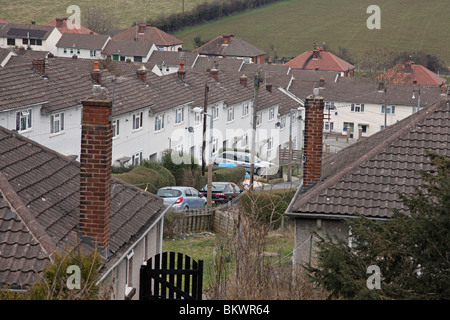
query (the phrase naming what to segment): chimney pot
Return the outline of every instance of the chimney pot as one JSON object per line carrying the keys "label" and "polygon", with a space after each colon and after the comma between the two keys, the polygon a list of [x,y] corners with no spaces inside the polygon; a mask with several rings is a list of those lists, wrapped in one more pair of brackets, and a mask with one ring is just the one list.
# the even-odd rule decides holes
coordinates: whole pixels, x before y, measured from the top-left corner
{"label": "chimney pot", "polygon": [[184,60],[180,60],[179,67],[179,69],[177,73],[178,74],[178,78],[182,81],[186,80],[185,79],[185,64]]}
{"label": "chimney pot", "polygon": [[98,84],[99,85],[103,84],[102,83],[101,75],[101,71],[99,67],[99,62],[97,61],[95,61],[93,66],[93,70],[91,72],[91,77],[92,81]]}
{"label": "chimney pot", "polygon": [[321,177],[321,171],[322,151],[323,147],[322,143],[323,133],[323,119],[324,101],[323,97],[313,95],[309,95],[306,99],[305,104],[305,123],[304,154],[306,160],[304,164],[304,188],[305,188],[319,181]]}
{"label": "chimney pot", "polygon": [[[80,235],[81,239],[91,245],[99,247],[104,256],[108,257],[109,248],[110,224],[111,182],[112,142],[112,127],[110,118],[112,114],[112,101],[102,94],[98,94],[86,99],[82,101],[83,109],[82,134],[81,144],[80,165]],[[104,159],[99,160],[96,158],[99,154],[104,155]]]}

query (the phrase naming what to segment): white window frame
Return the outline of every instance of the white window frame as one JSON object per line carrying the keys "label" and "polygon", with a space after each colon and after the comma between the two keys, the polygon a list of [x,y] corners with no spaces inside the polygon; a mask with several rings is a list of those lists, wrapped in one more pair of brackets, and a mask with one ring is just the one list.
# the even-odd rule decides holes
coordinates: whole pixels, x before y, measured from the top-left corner
{"label": "white window frame", "polygon": [[112,122],[112,137],[114,138],[118,138],[120,133],[120,120],[118,119],[114,119]]}
{"label": "white window frame", "polygon": [[246,101],[243,105],[242,112],[242,117],[248,116],[249,112],[249,103],[247,102]]}
{"label": "white window frame", "polygon": [[164,128],[164,119],[165,115],[163,112],[162,114],[156,115],[155,118],[155,132],[158,132],[163,130]]}
{"label": "white window frame", "polygon": [[256,120],[256,126],[258,126],[262,125],[262,113],[260,110],[258,113],[257,111]]}
{"label": "white window frame", "polygon": [[97,57],[97,53],[96,50],[90,50],[90,57]]}
{"label": "white window frame", "polygon": [[231,122],[234,121],[234,107],[229,107],[227,110],[227,122]]}
{"label": "white window frame", "polygon": [[137,112],[139,113],[134,113],[132,117],[132,130],[135,131],[136,131],[142,128],[143,126],[143,112]]}
{"label": "white window frame", "polygon": [[16,112],[16,129],[18,132],[22,132],[29,131],[32,129],[32,109],[30,108],[31,109],[27,109],[21,110]]}
{"label": "white window frame", "polygon": [[275,109],[276,108],[272,107],[270,108],[269,109],[269,121],[271,121],[275,119]]}
{"label": "white window frame", "polygon": [[356,112],[360,113],[364,112],[364,104],[353,104],[352,102],[351,106],[351,110],[350,111],[352,112]]}
{"label": "white window frame", "polygon": [[175,125],[182,124],[184,121],[184,107],[180,107],[175,109]]}
{"label": "white window frame", "polygon": [[274,138],[272,135],[268,140],[268,151],[272,150],[274,146]]}
{"label": "white window frame", "polygon": [[382,105],[381,108],[381,114],[384,114],[386,110],[387,114],[395,114],[395,106],[388,106]]}
{"label": "white window frame", "polygon": [[133,166],[138,166],[142,160],[143,159],[142,152],[143,151],[139,151],[139,152],[134,153],[131,158],[131,162]]}
{"label": "white window frame", "polygon": [[284,129],[286,126],[286,115],[282,115],[284,116],[281,116],[280,121],[280,129]]}
{"label": "white window frame", "polygon": [[199,112],[194,112],[194,126],[198,126],[198,125],[202,124],[202,118],[203,114]]}
{"label": "white window frame", "polygon": [[217,106],[213,106],[212,108],[212,112],[213,120],[217,120],[219,117],[219,108]]}
{"label": "white window frame", "polygon": [[62,112],[60,113],[51,114],[50,117],[50,133],[51,135],[55,135],[61,133],[63,133],[65,129],[65,117],[64,112]]}

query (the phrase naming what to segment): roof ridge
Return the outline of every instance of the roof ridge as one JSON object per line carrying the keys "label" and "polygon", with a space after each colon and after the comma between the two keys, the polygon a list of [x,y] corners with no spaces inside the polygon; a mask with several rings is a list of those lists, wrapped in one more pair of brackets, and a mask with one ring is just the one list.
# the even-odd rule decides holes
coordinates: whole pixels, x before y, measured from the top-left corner
{"label": "roof ridge", "polygon": [[24,204],[9,182],[4,175],[0,171],[0,191],[3,195],[3,197],[8,203],[11,209],[13,209],[20,218],[23,223],[33,237],[38,243],[51,260],[53,260],[52,256],[56,248],[54,241],[52,239],[47,233],[40,223],[36,220],[28,209]]}
{"label": "roof ridge", "polygon": [[[416,113],[416,118],[410,119],[409,123],[402,127],[401,125],[408,117],[394,124],[401,128],[395,132],[388,138],[376,146],[370,151],[351,164],[347,166],[337,173],[333,174],[322,183],[316,184],[316,186],[310,189],[307,189],[306,193],[303,193],[304,197],[300,198],[299,204],[294,204],[295,208],[293,212],[309,201],[319,193],[330,186],[338,182],[342,178],[386,148],[416,125],[425,119],[430,114],[434,112],[445,103],[447,103],[446,99],[437,102],[433,105],[427,108],[425,108]],[[300,192],[299,197],[303,194]]]}

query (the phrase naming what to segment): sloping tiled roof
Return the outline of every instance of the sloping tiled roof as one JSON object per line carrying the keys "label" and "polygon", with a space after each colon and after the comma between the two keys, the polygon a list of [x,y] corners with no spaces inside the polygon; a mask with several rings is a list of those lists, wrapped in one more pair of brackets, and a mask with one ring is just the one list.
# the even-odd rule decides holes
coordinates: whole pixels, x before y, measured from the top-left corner
{"label": "sloping tiled roof", "polygon": [[108,35],[81,34],[79,33],[64,33],[59,40],[56,45],[56,47],[69,48],[86,49],[99,50],[103,48],[109,37]]}
{"label": "sloping tiled roof", "polygon": [[[89,34],[94,33],[92,34],[97,34],[88,28],[80,24],[80,28],[69,28],[67,23],[68,19],[67,17],[63,18],[62,19],[62,26],[57,29],[63,34],[67,33],[84,34]],[[57,26],[57,19],[54,19],[44,24],[50,26]]]}
{"label": "sloping tiled roof", "polygon": [[426,151],[431,151],[450,156],[450,100],[446,99],[422,110],[383,130],[340,151],[334,155],[324,159],[322,163],[322,180],[309,189],[299,193],[292,201],[290,215],[301,217],[338,218],[353,216],[355,211],[369,218],[388,218],[392,216],[392,209],[408,212],[396,193],[411,194],[415,186],[419,186],[422,182],[417,170],[431,171],[432,167],[430,162],[426,155]]}
{"label": "sloping tiled roof", "polygon": [[220,36],[212,40],[200,47],[192,51],[194,52],[206,55],[222,56],[241,57],[257,57],[266,53],[253,45],[239,38],[230,35],[229,42],[228,44],[224,44],[224,36]]}
{"label": "sloping tiled roof", "polygon": [[29,36],[30,38],[37,39],[46,40],[51,33],[56,27],[30,24],[8,23],[2,23],[0,26],[0,37],[25,38]]}
{"label": "sloping tiled roof", "polygon": [[147,55],[151,49],[153,42],[145,42],[133,41],[123,40],[111,39],[107,44],[103,50],[102,54],[109,55],[118,54],[122,55],[133,56],[147,56]]}
{"label": "sloping tiled roof", "polygon": [[[440,100],[441,91],[439,87],[433,86],[391,83],[386,86],[386,92],[378,89],[378,85],[369,79],[358,77],[339,77],[337,81],[333,80],[329,81],[324,78],[325,82],[324,88],[320,88],[320,96],[324,97],[325,101],[343,102],[350,103],[364,103],[385,104],[417,106],[418,102],[417,92],[413,98],[413,90],[420,90],[420,106],[429,106]],[[294,80],[289,90],[298,97],[302,99],[311,94],[314,88],[319,88],[319,83],[320,79],[316,78],[318,80],[312,81]],[[332,78],[331,79],[335,78],[335,74]]]}
{"label": "sloping tiled roof", "polygon": [[139,25],[136,25],[124,31],[113,37],[114,40],[135,41],[136,36],[138,42],[148,42],[153,43],[157,46],[170,46],[177,45],[185,43],[184,42],[169,34],[155,27],[147,25],[145,26],[145,30],[143,34],[137,32]]}
{"label": "sloping tiled roof", "polygon": [[434,85],[438,86],[446,82],[446,80],[430,70],[423,66],[418,64],[410,63],[410,72],[405,72],[406,64],[401,64],[397,65],[390,69],[380,76],[383,79],[388,79],[390,83],[395,83],[412,84],[415,82],[422,85]]}
{"label": "sloping tiled roof", "polygon": [[333,54],[329,52],[324,51],[320,51],[319,54],[318,59],[313,59],[313,51],[311,50],[303,53],[286,63],[285,65],[290,67],[294,69],[303,69],[314,70],[318,67],[318,70],[328,71],[332,71],[345,72],[351,70],[355,68],[354,66]]}
{"label": "sloping tiled roof", "polygon": [[[6,283],[18,288],[30,285],[40,273],[44,264],[49,260],[53,248],[63,249],[67,245],[72,245],[76,243],[79,218],[80,191],[79,180],[80,168],[79,163],[70,159],[0,126],[0,231],[0,286]],[[159,197],[113,178],[111,192],[111,233],[110,250],[112,254],[105,263],[109,265],[118,258],[119,252],[129,247],[133,242],[134,237],[142,233],[149,224],[162,214],[163,204]]]}

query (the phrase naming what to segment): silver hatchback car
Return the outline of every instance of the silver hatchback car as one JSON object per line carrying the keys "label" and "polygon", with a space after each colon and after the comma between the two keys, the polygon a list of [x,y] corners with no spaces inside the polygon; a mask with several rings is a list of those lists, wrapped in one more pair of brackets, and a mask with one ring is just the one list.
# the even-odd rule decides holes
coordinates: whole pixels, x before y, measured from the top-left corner
{"label": "silver hatchback car", "polygon": [[174,186],[171,186],[158,189],[157,194],[159,196],[163,199],[163,203],[168,205],[172,205],[172,208],[177,211],[186,211],[192,209],[196,209],[205,207],[207,200],[207,198],[203,196],[204,195],[194,188],[190,187]]}

